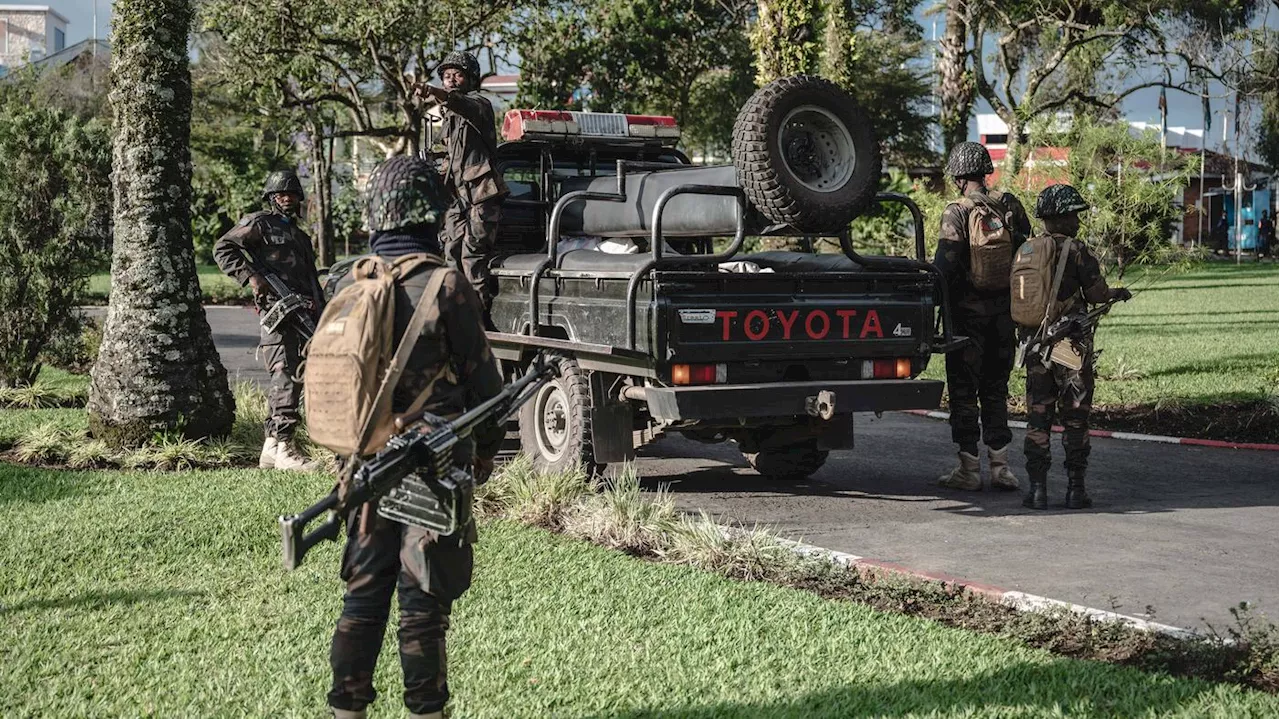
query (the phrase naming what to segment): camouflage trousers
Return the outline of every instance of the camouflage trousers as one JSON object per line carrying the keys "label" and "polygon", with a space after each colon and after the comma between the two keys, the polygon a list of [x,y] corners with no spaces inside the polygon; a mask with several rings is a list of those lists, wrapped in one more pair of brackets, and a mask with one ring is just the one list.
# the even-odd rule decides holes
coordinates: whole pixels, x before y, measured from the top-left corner
{"label": "camouflage trousers", "polygon": [[452,537],[441,540],[432,532],[379,517],[371,504],[352,511],[340,574],[347,584],[342,612],[333,636],[330,655],[333,680],[327,699],[330,707],[358,711],[376,699],[373,676],[387,626],[393,592],[397,594],[400,610],[398,640],[404,687],[404,703],[411,713],[425,714],[441,710],[449,700],[445,638],[453,602],[470,587],[474,554],[470,543],[460,543]]}
{"label": "camouflage trousers", "polygon": [[303,342],[291,330],[276,334],[263,334],[259,351],[270,379],[266,394],[268,410],[264,427],[266,436],[288,441],[292,439],[300,419],[300,403],[302,387],[300,373]]}
{"label": "camouflage trousers", "polygon": [[1015,340],[1015,326],[1008,312],[991,315],[957,314],[954,318],[955,334],[969,337],[971,342],[963,348],[946,354],[946,372],[952,440],[963,449],[976,446],[980,438],[989,448],[1001,449],[1013,439],[1008,424],[1008,380],[1013,367]]}
{"label": "camouflage trousers", "polygon": [[1062,441],[1065,452],[1065,465],[1069,473],[1083,473],[1087,467],[1090,453],[1089,420],[1095,380],[1093,362],[1088,362],[1079,370],[1071,370],[1056,363],[1046,367],[1035,358],[1029,358],[1027,364],[1026,400],[1028,409],[1028,427],[1025,438],[1024,451],[1028,475],[1046,474],[1052,465],[1050,445],[1051,429],[1056,421],[1060,421],[1064,429]]}
{"label": "camouflage trousers", "polygon": [[448,258],[469,280],[479,296],[486,310],[491,306],[493,293],[489,263],[496,239],[501,210],[501,198],[469,205],[456,198],[446,212],[442,236],[444,249]]}

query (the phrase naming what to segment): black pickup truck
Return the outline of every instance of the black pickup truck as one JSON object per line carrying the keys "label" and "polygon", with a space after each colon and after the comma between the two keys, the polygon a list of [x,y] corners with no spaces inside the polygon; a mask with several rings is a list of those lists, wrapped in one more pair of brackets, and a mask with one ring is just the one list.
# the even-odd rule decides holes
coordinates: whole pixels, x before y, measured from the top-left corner
{"label": "black pickup truck", "polygon": [[[511,191],[504,204],[492,267],[496,285],[489,339],[509,378],[520,374],[539,351],[557,363],[560,374],[521,409],[518,418],[519,445],[540,467],[556,470],[579,465],[591,472],[634,457],[636,448],[668,431],[706,442],[733,441],[758,472],[774,478],[804,478],[821,468],[831,450],[853,447],[853,413],[937,408],[943,383],[918,378],[933,354],[950,350],[964,340],[952,336],[942,277],[926,260],[921,212],[908,197],[875,193],[880,180],[880,152],[863,114],[850,97],[823,79],[802,77],[782,79],[758,91],[736,120],[732,165],[695,166],[675,147],[679,132],[672,117],[514,110],[506,114],[495,160]],[[864,257],[855,252],[848,230],[850,219],[877,202],[902,203],[913,217],[917,257]],[[838,238],[841,254],[776,251],[743,253],[747,237],[816,237]]]}
{"label": "black pickup truck", "polygon": [[[880,163],[874,141],[851,130],[860,118],[838,99],[802,92],[791,104],[758,100],[764,89],[744,108],[738,124],[769,115],[782,118],[763,130],[763,161],[778,165],[763,176],[738,164],[695,168],[674,146],[674,121],[668,118],[518,110],[508,112],[496,160],[513,193],[505,201],[493,271],[497,284],[490,341],[509,374],[518,373],[538,350],[552,354],[561,374],[519,412],[519,442],[537,464],[553,470],[580,464],[590,470],[635,457],[635,448],[667,431],[707,442],[734,441],[756,470],[770,477],[804,478],[823,466],[829,450],[853,447],[853,413],[937,408],[943,384],[918,378],[933,354],[954,347],[940,275],[926,262],[921,214],[907,197],[875,193]],[[874,202],[899,202],[910,208],[915,226],[916,258],[863,257],[854,251],[847,229],[850,218]],[[816,234],[838,237],[843,253],[741,252],[747,236],[811,236]],[[637,249],[633,255],[567,247],[585,239]],[[780,213],[768,192],[781,176],[794,190]],[[752,154],[739,132],[734,160]]]}

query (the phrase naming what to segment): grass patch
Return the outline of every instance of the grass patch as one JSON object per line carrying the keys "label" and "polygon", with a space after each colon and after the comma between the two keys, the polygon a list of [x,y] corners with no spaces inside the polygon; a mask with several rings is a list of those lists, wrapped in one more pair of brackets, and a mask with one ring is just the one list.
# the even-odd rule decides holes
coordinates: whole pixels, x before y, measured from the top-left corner
{"label": "grass patch", "polygon": [[[483,528],[474,587],[455,607],[449,664],[454,717],[639,717],[1059,716],[1274,717],[1275,697],[1231,686],[1058,657],[1005,637],[982,635],[768,584],[736,582],[689,567],[647,562],[508,521],[489,520]],[[321,716],[328,679],[328,641],[340,607],[337,544],[319,548],[299,571],[281,571],[275,515],[305,506],[330,488],[328,477],[247,470],[179,473],[60,472],[0,465],[0,520],[6,529],[0,560],[0,714],[7,717],[70,716]],[[394,634],[385,644],[376,680],[382,695],[372,716],[402,716]]]}
{"label": "grass patch", "polygon": [[[1275,442],[1277,385],[1280,380],[1277,329],[1280,324],[1280,274],[1275,264],[1237,266],[1230,263],[1204,263],[1184,272],[1142,267],[1127,274],[1122,284],[1134,290],[1134,300],[1117,305],[1100,323],[1095,346],[1102,351],[1094,403],[1100,427],[1217,438]],[[1025,392],[1025,371],[1017,367],[1010,379],[1012,406],[1021,409]],[[940,356],[932,362],[925,376],[944,380],[944,362]],[[1143,425],[1142,419],[1149,416],[1153,424]]]}
{"label": "grass patch", "polygon": [[[114,468],[165,471],[255,466],[264,438],[263,422],[267,414],[265,392],[255,384],[244,382],[235,387],[236,417],[229,437],[192,440],[173,434],[159,434],[144,446],[123,450],[114,449],[89,435],[86,416],[83,410],[8,410],[0,415],[0,450],[8,450],[8,459],[21,463],[78,469],[93,468]],[[43,391],[57,396],[87,382],[86,377],[46,369],[42,371],[41,380],[48,374],[51,382]],[[294,436],[303,451],[329,469],[333,467],[333,455],[310,441],[303,425]]]}
{"label": "grass patch", "polygon": [[88,400],[89,380],[88,375],[76,374],[44,365],[34,384],[26,387],[4,388],[0,387],[0,409],[43,409],[73,407],[83,407]]}
{"label": "grass patch", "polygon": [[[197,268],[198,278],[202,294],[202,301],[208,304],[249,304],[252,300],[252,293],[249,288],[240,286],[238,282],[224,274],[217,266],[200,264]],[[90,304],[106,304],[109,299],[111,280],[109,269],[90,276],[86,300]]]}

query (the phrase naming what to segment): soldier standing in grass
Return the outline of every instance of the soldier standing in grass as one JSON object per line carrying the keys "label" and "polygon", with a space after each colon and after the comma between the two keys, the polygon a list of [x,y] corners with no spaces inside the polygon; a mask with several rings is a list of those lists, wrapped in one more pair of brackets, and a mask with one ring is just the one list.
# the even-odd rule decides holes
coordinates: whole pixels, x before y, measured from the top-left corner
{"label": "soldier standing in grass", "polygon": [[[1095,358],[1092,327],[1075,324],[1076,329],[1063,340],[1073,346],[1065,360],[1074,367],[1030,353],[1026,355],[1028,424],[1024,447],[1030,486],[1023,503],[1028,508],[1047,510],[1047,475],[1051,466],[1050,433],[1056,416],[1064,427],[1063,442],[1068,479],[1065,506],[1070,509],[1088,508],[1093,504],[1085,489],[1085,475],[1090,454],[1089,419],[1095,382]],[[1098,304],[1113,300],[1126,301],[1133,296],[1127,288],[1110,288],[1102,276],[1098,262],[1084,243],[1074,240],[1080,229],[1079,213],[1089,207],[1077,190],[1069,185],[1054,185],[1045,189],[1037,199],[1035,212],[1055,246],[1053,263],[1043,263],[1046,269],[1064,263],[1062,270],[1058,271],[1058,291],[1050,307],[1044,311],[1051,321],[1069,320],[1084,313],[1088,304]],[[1030,255],[1034,245],[1046,236],[1042,235],[1027,243],[1023,250]],[[1037,330],[1023,330],[1024,340],[1032,337]]]}
{"label": "soldier standing in grass", "polygon": [[992,487],[1003,490],[1019,490],[1019,482],[1008,466],[1008,446],[1013,437],[1008,425],[1008,380],[1013,367],[1015,332],[1009,309],[1009,274],[1014,251],[1031,232],[1030,222],[1020,202],[1012,194],[993,192],[986,187],[986,177],[995,170],[986,147],[974,142],[962,142],[953,149],[945,169],[962,198],[948,205],[942,215],[937,253],[934,263],[946,278],[955,334],[969,337],[969,344],[946,355],[946,373],[953,441],[958,445],[958,466],[937,480],[942,487],[965,490],[983,489],[978,444],[980,438],[987,447]]}
{"label": "soldier standing in grass", "polygon": [[[376,696],[373,679],[386,628],[392,595],[398,593],[400,658],[404,683],[404,700],[412,719],[441,719],[448,696],[445,637],[453,602],[470,587],[476,529],[473,519],[449,536],[386,519],[366,504],[353,508],[347,519],[348,537],[340,574],[347,584],[342,612],[332,639],[330,658],[333,679],[328,701],[336,719],[362,719]],[[474,290],[461,273],[445,265],[437,235],[437,220],[446,203],[433,168],[423,160],[398,155],[381,164],[369,179],[367,205],[372,251],[387,263],[415,263],[397,280],[393,337],[403,337],[419,303],[431,303],[432,307],[392,396],[392,413],[406,413],[419,397],[424,398],[423,410],[450,418],[502,392],[502,380],[482,325],[483,309]],[[486,480],[504,435],[502,426],[479,427],[470,438],[456,444],[453,457],[459,466],[474,467],[477,483]],[[339,283],[339,292],[358,280],[351,273]]]}
{"label": "soldier standing in grass", "polygon": [[[246,251],[261,265],[274,272],[293,292],[311,300],[316,319],[323,305],[323,295],[319,284],[311,238],[298,224],[300,206],[304,196],[300,181],[293,171],[274,171],[267,177],[262,196],[270,209],[246,215],[214,245],[214,258],[222,271],[253,291],[255,302],[261,310],[271,302],[267,280],[254,271],[243,255]],[[262,328],[258,350],[271,377],[267,392],[268,416],[265,422],[265,438],[259,461],[260,468],[296,469],[309,470],[315,468],[295,444],[295,432],[300,420],[300,401],[302,386],[299,373],[305,341],[290,323],[286,323],[272,333]]]}
{"label": "soldier standing in grass", "polygon": [[491,103],[479,93],[480,69],[477,59],[469,52],[456,51],[449,54],[437,68],[443,89],[424,84],[418,87],[417,92],[441,103],[443,120],[442,134],[448,158],[446,186],[453,198],[445,217],[443,233],[444,249],[453,265],[463,271],[487,310],[492,301],[488,260],[495,242],[502,202],[509,191],[494,162],[497,143],[495,116]]}

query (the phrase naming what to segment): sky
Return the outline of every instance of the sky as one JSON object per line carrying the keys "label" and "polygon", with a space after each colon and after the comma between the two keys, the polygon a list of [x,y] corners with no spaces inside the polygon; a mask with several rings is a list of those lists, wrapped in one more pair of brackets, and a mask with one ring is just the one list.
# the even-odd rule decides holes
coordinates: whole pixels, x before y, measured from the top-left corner
{"label": "sky", "polygon": [[[46,4],[69,19],[66,43],[71,44],[92,37],[94,7],[96,3],[98,16],[98,37],[105,37],[109,29],[111,0],[36,0],[40,4]],[[1170,126],[1184,126],[1190,129],[1200,129],[1203,125],[1202,108],[1200,98],[1173,91],[1167,93]],[[1123,107],[1127,120],[1151,122],[1158,125],[1160,118],[1158,106],[1159,90],[1152,88],[1134,94],[1126,100]],[[1210,86],[1211,95],[1218,95],[1211,102],[1211,109],[1214,114],[1208,142],[1209,149],[1223,149],[1223,127],[1230,127],[1230,120],[1224,122],[1223,112],[1231,101],[1223,98],[1223,88]],[[925,37],[932,37],[933,20],[923,16],[923,10],[930,3],[923,3],[917,19],[925,29]],[[1266,16],[1257,20],[1276,27],[1277,13],[1270,3],[1266,3]],[[970,121],[970,133],[976,140],[976,121]],[[990,112],[985,103],[980,102],[976,112]],[[939,19],[937,31],[941,34],[944,25]],[[7,0],[14,3],[22,0]]]}

